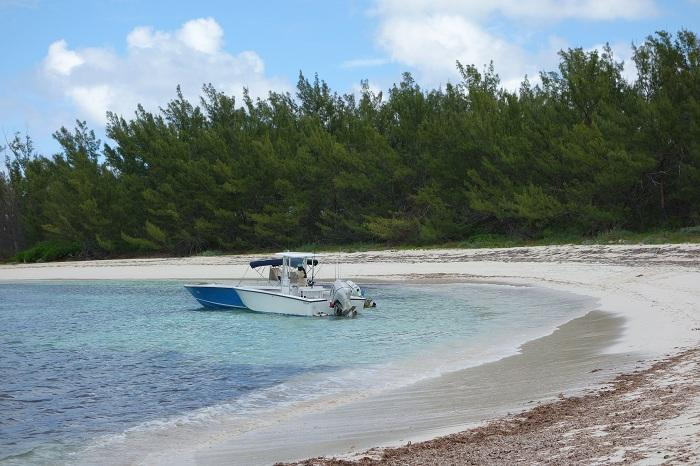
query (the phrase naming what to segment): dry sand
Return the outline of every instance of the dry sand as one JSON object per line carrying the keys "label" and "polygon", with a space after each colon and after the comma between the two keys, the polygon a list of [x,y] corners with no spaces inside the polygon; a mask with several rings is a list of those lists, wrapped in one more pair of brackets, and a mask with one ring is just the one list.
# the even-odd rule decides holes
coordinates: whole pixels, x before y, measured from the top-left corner
{"label": "dry sand", "polygon": [[[395,449],[371,451],[367,460],[361,453],[353,460],[391,464],[468,464],[528,462],[575,463],[611,463],[620,461],[700,463],[700,372],[700,245],[612,246],[560,246],[504,249],[383,251],[345,254],[323,254],[326,260],[340,265],[325,265],[320,278],[331,278],[339,268],[342,275],[364,281],[441,280],[478,280],[542,286],[592,296],[599,300],[599,309],[621,323],[618,334],[600,357],[609,357],[614,372],[629,372],[615,379],[611,373],[605,373],[611,384],[609,389],[571,396],[454,435]],[[123,260],[0,266],[0,281],[50,279],[230,279],[249,275],[247,262],[256,256],[221,256],[174,259]],[[233,461],[230,456],[192,456],[194,462]],[[628,355],[644,355],[636,372],[630,372]]]}

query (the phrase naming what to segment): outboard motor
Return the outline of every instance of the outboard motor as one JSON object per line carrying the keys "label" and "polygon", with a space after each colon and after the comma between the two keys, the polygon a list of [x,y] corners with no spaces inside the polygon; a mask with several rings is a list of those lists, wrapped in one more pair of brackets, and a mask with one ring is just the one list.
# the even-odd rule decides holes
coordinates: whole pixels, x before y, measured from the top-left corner
{"label": "outboard motor", "polygon": [[346,283],[352,290],[351,296],[358,297],[363,297],[365,298],[363,305],[364,308],[371,308],[376,307],[376,302],[374,302],[372,298],[364,297],[364,296],[361,289],[358,285],[351,281],[347,279]]}
{"label": "outboard motor", "polygon": [[351,301],[350,296],[360,296],[361,290],[356,284],[351,281],[347,281],[338,279],[334,283],[331,289],[330,295],[329,304],[334,310],[334,314],[337,316],[353,316],[357,314],[357,311]]}

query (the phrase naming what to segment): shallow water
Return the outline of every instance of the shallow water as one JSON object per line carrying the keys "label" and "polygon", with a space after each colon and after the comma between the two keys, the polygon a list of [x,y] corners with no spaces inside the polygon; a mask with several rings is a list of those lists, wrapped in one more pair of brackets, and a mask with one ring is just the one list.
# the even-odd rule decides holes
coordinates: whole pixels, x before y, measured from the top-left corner
{"label": "shallow water", "polygon": [[[47,464],[85,459],[106,448],[112,454],[123,449],[139,456],[138,446],[152,444],[152,434],[162,441],[192,438],[192,431],[215,422],[226,426],[226,433],[250,431],[281,416],[291,416],[299,409],[324,409],[324,401],[360,397],[513,354],[521,343],[551,332],[555,327],[595,307],[589,298],[534,288],[480,284],[376,285],[365,287],[366,293],[376,299],[378,306],[354,319],[308,318],[229,311],[203,311],[178,282],[164,282],[59,282],[0,284],[0,462]],[[184,438],[175,432],[185,427]]]}

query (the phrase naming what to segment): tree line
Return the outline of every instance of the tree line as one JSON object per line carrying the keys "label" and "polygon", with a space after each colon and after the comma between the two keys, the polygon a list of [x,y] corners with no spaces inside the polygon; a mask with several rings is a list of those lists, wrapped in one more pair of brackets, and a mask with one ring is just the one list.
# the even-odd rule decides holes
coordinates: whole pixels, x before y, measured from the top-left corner
{"label": "tree line", "polygon": [[[500,234],[531,238],[559,232],[586,235],[617,228],[635,230],[700,224],[700,47],[695,33],[684,30],[677,33],[657,32],[632,50],[638,77],[629,83],[610,49],[586,51],[578,47],[560,52],[558,71],[542,72],[535,86],[525,79],[516,92],[503,88],[492,65],[483,69],[457,63],[460,80],[437,89],[422,89],[408,72],[385,94],[373,92],[365,81],[360,95],[334,93],[324,81],[300,75],[295,94],[270,92],[266,99],[252,99],[245,91],[241,102],[206,84],[199,103],[188,102],[178,88],[176,98],[155,113],[138,106],[131,119],[108,112],[107,143],[102,144],[83,121],[54,133],[62,151],[50,157],[37,154],[29,137],[18,135],[6,146],[6,170],[0,177],[0,254],[9,257],[24,249],[51,250],[47,256],[100,257],[154,253],[190,254],[209,249],[230,251],[361,242],[426,244],[465,239],[478,234]],[[20,252],[20,261],[37,259]]]}

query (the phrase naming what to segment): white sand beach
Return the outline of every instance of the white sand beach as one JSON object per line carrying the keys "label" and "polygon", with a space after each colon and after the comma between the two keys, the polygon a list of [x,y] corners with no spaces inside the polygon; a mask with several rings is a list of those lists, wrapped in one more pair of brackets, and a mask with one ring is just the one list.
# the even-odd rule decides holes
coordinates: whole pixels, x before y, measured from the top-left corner
{"label": "white sand beach", "polygon": [[[623,436],[607,445],[616,420],[595,417],[613,399],[604,395],[588,399],[589,424],[561,423],[560,428],[551,430],[552,420],[538,432],[557,437],[557,449],[542,446],[547,455],[522,457],[540,461],[609,462],[629,460],[650,462],[700,461],[700,391],[698,382],[700,335],[700,244],[673,245],[556,246],[474,250],[452,249],[402,250],[321,254],[327,263],[319,278],[332,278],[338,268],[343,276],[362,282],[385,281],[479,281],[538,286],[597,298],[599,313],[563,327],[547,339],[521,348],[521,360],[501,362],[502,367],[536,367],[538,355],[548,354],[548,348],[561,348],[575,340],[580,346],[597,338],[602,340],[581,350],[579,376],[588,384],[558,403],[579,399],[583,389],[600,390],[600,383],[611,382],[622,372],[637,374],[634,386],[615,381],[620,397],[658,405],[654,415],[638,415],[638,422],[621,415],[619,421],[638,423],[638,436]],[[0,266],[0,282],[35,280],[118,280],[129,279],[232,280],[255,277],[246,266],[250,260],[261,256],[232,256],[94,261]],[[476,462],[482,452],[461,450],[456,446],[462,440],[447,436],[446,441],[408,450],[373,450],[363,462],[428,464],[437,458],[452,463]],[[452,419],[444,429],[417,429],[413,438],[408,431],[395,436],[375,434],[375,445],[395,445],[459,431],[493,417],[480,412],[449,408],[464,420]],[[285,455],[260,462],[285,461],[320,455],[330,456],[345,455],[343,462],[366,457],[362,452],[374,444],[365,442],[332,445],[317,454],[313,449],[289,451]],[[224,440],[178,457],[178,463],[217,463],[234,461],[239,452]],[[550,400],[555,382],[524,389],[520,395],[529,401]],[[517,397],[502,402],[499,407],[511,406],[514,413],[531,409]],[[510,462],[516,454],[503,445],[491,463]],[[658,397],[658,390],[676,386],[683,389],[675,397]],[[457,389],[441,394],[457,404],[466,402]],[[455,382],[478,376],[474,371],[444,379],[441,383]],[[400,400],[410,406],[411,390],[405,390]],[[621,405],[622,398],[614,400],[621,412],[633,412]],[[566,361],[559,363],[558,375],[566,374]],[[317,459],[309,462],[334,464],[335,460]],[[421,386],[417,386],[411,396],[419,396]],[[459,435],[475,435],[473,429]]]}

